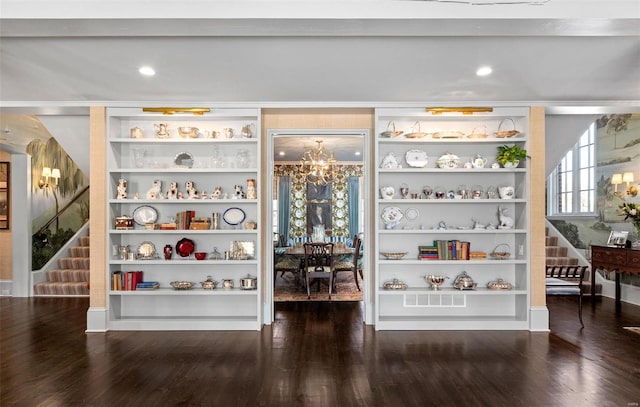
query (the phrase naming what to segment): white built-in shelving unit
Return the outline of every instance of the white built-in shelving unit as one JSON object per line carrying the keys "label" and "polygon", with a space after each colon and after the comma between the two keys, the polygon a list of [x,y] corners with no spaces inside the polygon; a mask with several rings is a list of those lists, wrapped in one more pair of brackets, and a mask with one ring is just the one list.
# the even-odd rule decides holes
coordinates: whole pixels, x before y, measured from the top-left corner
{"label": "white built-in shelving unit", "polygon": [[[186,114],[165,115],[143,112],[141,108],[109,108],[108,112],[107,201],[108,246],[107,289],[108,330],[260,330],[262,326],[261,282],[259,269],[260,249],[260,199],[235,199],[234,186],[241,185],[246,193],[248,179],[260,181],[260,109],[213,109],[201,116]],[[148,229],[136,223],[132,230],[117,230],[114,219],[123,215],[130,216],[141,206],[150,206],[156,211],[158,224],[171,222],[177,213],[191,210],[200,218],[212,218],[214,213],[220,214],[219,229],[193,230],[170,230]],[[160,289],[146,291],[113,291],[112,276],[115,271],[143,271],[143,281],[158,281]],[[195,245],[195,251],[211,253],[216,249],[223,257],[219,259],[196,260],[193,256],[181,257],[176,251],[176,244],[183,239],[190,239]],[[162,191],[166,194],[170,182],[176,182],[186,199],[147,199],[147,193],[156,179],[162,182]],[[128,246],[135,256],[143,244],[147,247],[150,242],[156,248],[157,257],[150,259],[122,259],[118,247]],[[247,247],[253,246],[255,252],[248,259],[224,260],[224,253],[230,250],[232,242],[248,243]],[[203,290],[199,284],[210,276],[218,282],[227,279],[234,280],[234,289]],[[177,132],[179,126],[198,127],[200,134],[197,138],[183,138]],[[249,275],[257,278],[257,290],[241,290],[239,279]],[[245,219],[237,224],[226,224],[223,214],[231,209],[236,216],[244,214]],[[192,290],[175,290],[169,285],[173,281],[189,281],[195,283]],[[187,199],[185,187],[186,181],[193,181],[198,192],[198,199]],[[127,199],[117,199],[117,186],[120,179],[127,180]],[[169,138],[157,138],[155,125],[168,123]],[[138,127],[143,131],[143,138],[131,138],[130,129]],[[173,254],[171,260],[165,260],[163,250],[166,245],[172,246]],[[218,199],[210,199],[211,195],[218,186],[224,191]],[[193,162],[175,161],[179,154],[193,157]],[[243,137],[240,130],[249,125],[251,137]],[[223,129],[234,129],[233,138],[225,137]],[[248,162],[237,159],[238,154],[248,157]],[[246,226],[250,220],[258,226],[253,229]],[[257,184],[256,197],[260,197],[261,185]],[[203,190],[207,192],[207,200],[200,197]]]}
{"label": "white built-in shelving unit", "polygon": [[[382,108],[376,110],[375,188],[378,195],[375,201],[375,323],[378,330],[461,329],[529,330],[530,275],[529,262],[529,176],[527,160],[522,160],[517,168],[492,168],[500,145],[516,145],[526,149],[528,145],[529,108],[508,108],[496,108],[491,112],[472,114],[435,115],[422,109],[405,108]],[[488,258],[479,260],[419,260],[419,245],[430,246],[435,240],[458,240],[470,242],[471,251],[486,251]],[[426,199],[422,190],[427,186],[457,195],[460,186],[479,187],[485,192],[480,199]],[[479,154],[489,160],[484,168],[436,168],[436,159],[448,153],[458,156],[462,165]],[[489,187],[513,186],[516,194],[513,199],[488,198],[486,192]],[[412,167],[404,160],[408,150],[423,151],[429,157],[425,167]],[[464,270],[478,284],[475,290],[457,290],[452,283]],[[388,208],[397,208],[404,216],[399,224],[389,229],[381,217]],[[498,207],[506,209],[506,215],[514,219],[514,228],[499,229]],[[439,290],[433,290],[424,278],[427,274],[449,277]],[[493,290],[486,287],[488,283],[499,278],[512,284],[512,290]],[[502,121],[501,130],[517,129],[521,133],[514,137],[502,138],[494,135]],[[384,289],[384,283],[396,279],[407,284],[407,290]],[[384,168],[380,165],[390,152],[395,156],[400,168]],[[508,259],[493,259],[489,254],[496,248],[512,253]],[[385,259],[380,252],[408,252],[401,260]],[[392,199],[383,198],[379,190],[389,186],[396,191]],[[396,137],[383,137],[379,134],[394,128],[405,133]],[[416,121],[425,137],[407,139],[406,134],[417,130]],[[457,138],[434,138],[433,133],[447,135],[460,131],[464,136]],[[409,198],[400,197],[400,188],[404,183],[409,189]],[[482,138],[468,137],[471,133],[488,135]],[[474,228],[475,221],[479,226],[491,225],[496,228]],[[438,229],[439,222],[445,222],[447,229]]]}

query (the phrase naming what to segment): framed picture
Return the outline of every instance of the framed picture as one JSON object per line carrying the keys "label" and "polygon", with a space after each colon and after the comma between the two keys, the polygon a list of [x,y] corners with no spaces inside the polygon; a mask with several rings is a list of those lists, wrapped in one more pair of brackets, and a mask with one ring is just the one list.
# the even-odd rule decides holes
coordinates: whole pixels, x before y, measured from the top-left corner
{"label": "framed picture", "polygon": [[0,229],[9,229],[10,199],[9,201],[10,193],[10,179],[9,175],[10,167],[10,162],[0,162]]}
{"label": "framed picture", "polygon": [[311,237],[313,230],[313,226],[318,225],[323,225],[325,232],[329,234],[332,228],[332,224],[331,203],[311,203],[307,204],[307,234]]}
{"label": "framed picture", "polygon": [[322,184],[316,185],[310,182],[307,182],[307,201],[317,202],[318,201],[326,201],[331,200],[332,187],[330,183],[326,184]]}
{"label": "framed picture", "polygon": [[629,231],[612,231],[610,234],[607,244],[609,246],[620,246],[625,247],[628,236]]}

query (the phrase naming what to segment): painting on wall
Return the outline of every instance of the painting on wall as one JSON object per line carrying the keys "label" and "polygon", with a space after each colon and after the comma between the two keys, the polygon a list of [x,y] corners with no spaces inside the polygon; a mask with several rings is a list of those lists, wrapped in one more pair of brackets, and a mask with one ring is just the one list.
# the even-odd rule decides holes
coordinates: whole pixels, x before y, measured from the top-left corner
{"label": "painting on wall", "polygon": [[306,194],[307,198],[307,201],[315,202],[322,201],[326,201],[331,199],[332,187],[331,183],[317,185],[311,182],[307,182],[307,190]]}
{"label": "painting on wall", "polygon": [[10,163],[8,162],[0,162],[0,229],[9,229],[9,216],[10,204],[9,197],[10,177],[9,179]]}
{"label": "painting on wall", "polygon": [[313,227],[319,225],[324,226],[324,230],[327,234],[331,234],[332,225],[332,221],[331,204],[327,202],[323,203],[309,203],[307,206],[307,235],[311,236],[313,231]]}

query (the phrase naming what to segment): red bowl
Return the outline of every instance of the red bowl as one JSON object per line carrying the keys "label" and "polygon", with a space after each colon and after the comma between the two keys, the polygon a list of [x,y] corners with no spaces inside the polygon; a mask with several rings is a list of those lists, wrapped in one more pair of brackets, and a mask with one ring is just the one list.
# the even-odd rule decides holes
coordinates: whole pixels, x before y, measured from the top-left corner
{"label": "red bowl", "polygon": [[204,260],[206,258],[207,254],[206,252],[198,252],[194,253],[194,255],[197,260]]}

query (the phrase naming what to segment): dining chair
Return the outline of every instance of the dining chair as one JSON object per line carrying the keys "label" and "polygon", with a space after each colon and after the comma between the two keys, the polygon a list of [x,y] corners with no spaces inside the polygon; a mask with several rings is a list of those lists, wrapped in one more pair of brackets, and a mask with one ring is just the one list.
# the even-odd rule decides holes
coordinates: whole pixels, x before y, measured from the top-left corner
{"label": "dining chair", "polygon": [[359,291],[361,291],[358,280],[358,272],[359,270],[358,263],[362,241],[355,235],[353,246],[354,250],[352,255],[339,261],[334,264],[334,284],[337,279],[336,276],[338,272],[343,272],[347,271],[353,273],[354,280]]}
{"label": "dining chair", "polygon": [[303,271],[305,276],[308,299],[311,297],[310,290],[311,284],[315,278],[318,284],[318,292],[320,285],[320,279],[328,279],[329,295],[329,299],[331,299],[334,273],[333,266],[333,253],[334,243],[304,243],[304,266]]}

